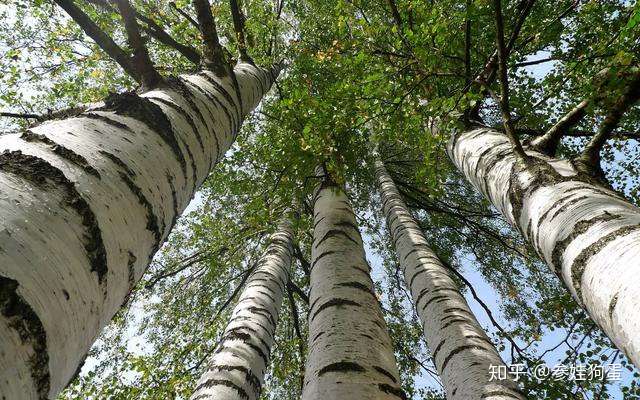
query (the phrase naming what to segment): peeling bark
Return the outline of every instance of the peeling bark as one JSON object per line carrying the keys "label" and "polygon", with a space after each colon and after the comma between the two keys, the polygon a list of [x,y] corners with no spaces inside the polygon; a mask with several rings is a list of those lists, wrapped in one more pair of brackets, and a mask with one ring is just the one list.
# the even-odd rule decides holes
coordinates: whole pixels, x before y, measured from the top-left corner
{"label": "peeling bark", "polygon": [[326,180],[318,190],[315,198],[314,223],[314,245],[312,249],[311,286],[309,316],[309,350],[302,400],[392,399],[396,400],[406,398],[398,383],[398,372],[391,342],[373,286],[362,242],[349,201],[343,190]]}
{"label": "peeling bark", "polygon": [[260,396],[265,373],[269,365],[269,354],[273,341],[285,286],[289,279],[289,272],[293,251],[293,234],[290,222],[285,220],[271,237],[270,243],[249,279],[240,297],[218,348],[209,361],[205,371],[199,380],[191,399],[228,400],[257,400]]}
{"label": "peeling bark", "polygon": [[[139,280],[156,250],[166,238],[178,214],[182,212],[213,166],[232,144],[242,119],[255,107],[278,73],[240,63],[235,70],[236,84],[231,77],[217,77],[210,71],[171,79],[162,87],[139,95],[132,93],[111,96],[106,102],[72,118],[45,122],[23,133],[5,134],[0,139],[0,281],[16,283],[0,287],[0,299],[24,306],[29,312],[0,314],[0,398],[40,399],[53,397],[66,386],[97,335],[123,303],[132,286]],[[40,324],[42,332],[35,338],[26,337],[20,326],[35,326]]]}
{"label": "peeling bark", "polygon": [[482,192],[505,217],[533,246],[539,255],[563,281],[573,296],[586,310],[594,321],[629,358],[636,365],[640,365],[640,309],[637,305],[640,301],[640,210],[616,193],[595,183],[577,171],[570,162],[549,157],[529,149],[530,163],[517,163],[514,155],[508,151],[509,144],[505,136],[490,128],[477,128],[454,136],[448,145],[448,152],[455,165],[478,190]]}
{"label": "peeling bark", "polygon": [[[390,176],[381,161],[376,161],[376,176],[381,195],[383,210],[406,283],[409,289],[422,324],[426,341],[446,391],[448,400],[481,400],[489,397],[496,400],[525,399],[520,393],[515,382],[510,380],[490,381],[490,365],[500,366],[504,364],[493,344],[479,324],[446,267],[429,247],[427,241],[403,200]],[[499,391],[504,395],[496,395]]]}

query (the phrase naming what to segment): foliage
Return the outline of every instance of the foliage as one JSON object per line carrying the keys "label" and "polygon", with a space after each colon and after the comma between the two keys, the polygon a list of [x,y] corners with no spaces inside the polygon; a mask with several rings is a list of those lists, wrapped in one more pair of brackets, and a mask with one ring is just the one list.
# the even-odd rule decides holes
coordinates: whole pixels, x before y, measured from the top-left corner
{"label": "foliage", "polygon": [[[497,84],[481,85],[472,81],[484,68],[496,48],[492,1],[414,0],[294,0],[286,3],[251,0],[243,1],[250,53],[261,66],[283,59],[288,64],[275,89],[245,124],[238,141],[205,183],[191,212],[184,216],[134,292],[134,296],[93,348],[90,364],[62,398],[186,398],[222,332],[233,302],[222,309],[264,247],[264,239],[285,209],[297,206],[302,212],[296,230],[303,258],[310,259],[311,213],[315,165],[325,162],[335,179],[346,184],[355,203],[374,266],[374,276],[392,336],[405,390],[414,398],[437,399],[443,396],[420,327],[403,285],[382,219],[371,168],[376,146],[436,251],[472,284],[490,288],[480,291],[499,327],[487,322],[487,329],[508,362],[582,364],[625,361],[568,294],[562,284],[473,188],[468,187],[449,162],[443,148],[452,131],[461,128],[459,115],[478,104],[485,123],[499,126],[500,116],[496,103],[482,93],[487,87],[499,92]],[[625,71],[638,65],[640,50],[640,7],[623,0],[548,1],[536,1],[515,43],[508,66],[512,112],[517,127],[542,133],[581,100],[602,93],[612,100],[625,84]],[[42,114],[51,110],[99,100],[109,92],[135,89],[135,84],[51,2],[17,2],[14,7],[1,6],[0,108]],[[296,297],[296,305],[285,299],[264,398],[299,399],[306,340],[304,323],[300,325],[302,338],[297,336],[290,307],[295,306],[304,322],[308,306]],[[536,381],[530,378],[523,383],[531,398],[638,398],[637,371],[630,367],[621,383]],[[605,147],[603,156],[610,183],[638,204],[639,200],[637,142],[615,139]],[[191,13],[190,2],[135,0],[136,9],[153,18],[181,43],[199,43],[199,33],[175,8]],[[197,68],[174,50],[149,39],[150,54],[162,74],[184,73]],[[119,44],[126,42],[118,15],[78,2]],[[235,41],[227,3],[216,1],[212,6],[223,44],[235,55]],[[594,106],[576,129],[595,132],[610,104],[606,100]],[[507,35],[511,33],[522,10],[520,1],[502,2]],[[630,109],[619,128],[620,133],[640,131],[640,109]],[[575,155],[584,147],[585,139],[564,139],[560,154]],[[470,76],[465,70],[465,22],[470,21]],[[297,263],[292,280],[303,290],[308,290],[308,278]],[[608,79],[596,78],[604,67],[613,71]],[[399,20],[392,15],[390,4],[398,6]],[[473,291],[460,279],[469,299]],[[20,125],[12,121],[3,126],[14,129]],[[485,310],[478,306],[483,321],[487,319]]]}

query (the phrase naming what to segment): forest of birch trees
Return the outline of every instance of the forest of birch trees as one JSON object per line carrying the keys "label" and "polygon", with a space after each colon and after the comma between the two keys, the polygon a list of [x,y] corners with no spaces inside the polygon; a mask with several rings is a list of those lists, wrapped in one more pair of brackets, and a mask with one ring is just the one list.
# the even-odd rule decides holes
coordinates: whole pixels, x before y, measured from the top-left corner
{"label": "forest of birch trees", "polygon": [[640,2],[625,0],[0,0],[0,399],[387,400],[640,399]]}

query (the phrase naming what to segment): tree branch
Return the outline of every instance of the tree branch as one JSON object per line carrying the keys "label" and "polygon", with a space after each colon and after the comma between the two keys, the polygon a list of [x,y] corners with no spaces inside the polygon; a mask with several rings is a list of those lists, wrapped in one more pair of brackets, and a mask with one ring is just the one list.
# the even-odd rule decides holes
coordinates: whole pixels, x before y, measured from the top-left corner
{"label": "tree branch", "polygon": [[[151,18],[147,17],[136,10],[135,14],[137,19],[147,24],[139,27],[152,37],[161,43],[173,48],[182,54],[194,64],[199,65],[200,61],[200,54],[196,49],[190,46],[179,43]],[[106,11],[117,13],[118,11],[113,8],[107,0],[89,0],[87,1]]]}
{"label": "tree branch", "polygon": [[292,290],[287,286],[287,292],[294,328],[294,329],[298,338],[298,347],[300,359],[300,376],[300,390],[302,390],[304,383],[305,350],[304,345],[305,341],[303,338],[300,327],[298,310],[295,301]]}
{"label": "tree branch", "polygon": [[33,119],[40,120],[42,116],[38,114],[24,113],[3,112],[0,112],[0,116],[2,117],[6,117],[24,119]]}
{"label": "tree branch", "polygon": [[136,12],[128,0],[115,0],[119,12],[122,17],[127,35],[128,42],[133,51],[132,64],[139,74],[143,89],[144,90],[155,88],[162,81],[162,77],[155,68],[151,60],[147,49],[139,30],[138,24],[136,20]]}
{"label": "tree branch", "polygon": [[494,6],[496,29],[496,42],[498,57],[498,73],[500,82],[501,92],[499,103],[505,129],[505,133],[511,142],[516,156],[524,160],[528,159],[524,151],[520,142],[515,133],[511,116],[509,101],[509,88],[507,70],[508,51],[504,42],[504,30],[501,0],[494,0]]}
{"label": "tree branch", "polygon": [[214,19],[212,14],[210,5],[208,0],[192,0],[196,10],[198,23],[203,39],[204,50],[203,59],[204,67],[213,71],[220,76],[225,76],[229,74],[229,69],[226,63],[222,47],[219,42]]}
{"label": "tree branch", "polygon": [[306,260],[298,244],[294,243],[293,245],[294,255],[298,260],[306,276],[310,276],[311,265],[310,265],[309,261]]}
{"label": "tree branch", "polygon": [[[627,140],[628,139],[640,140],[640,132],[623,132],[617,131],[612,133],[611,139]],[[595,134],[595,132],[586,130],[578,129],[571,129],[566,131],[563,136],[570,137],[593,137]],[[546,133],[542,130],[527,128],[516,128],[515,130],[518,135],[526,135],[538,138],[542,136]],[[501,126],[494,129],[501,130],[504,128]]]}
{"label": "tree branch", "polygon": [[142,26],[142,29],[161,43],[173,48],[179,52],[194,64],[199,65],[201,61],[200,53],[194,47],[182,44],[178,42],[158,25],[154,20],[139,13],[135,13],[138,19],[146,24],[146,26]]}
{"label": "tree branch", "polygon": [[172,1],[169,3],[172,8],[182,16],[189,22],[200,32],[200,28],[197,22],[186,12],[177,6],[175,2]]}
{"label": "tree branch", "polygon": [[308,305],[309,303],[309,298],[307,294],[290,280],[287,285],[288,290],[289,290],[295,293]]}
{"label": "tree branch", "polygon": [[563,117],[543,135],[539,137],[531,142],[531,147],[536,150],[548,155],[553,156],[561,139],[566,133],[571,128],[580,122],[580,121],[586,114],[587,109],[590,103],[589,100],[583,100]]}
{"label": "tree branch", "polygon": [[[470,12],[471,4],[471,0],[466,0],[466,11],[467,15],[465,21],[465,43],[464,54],[465,76],[465,87],[470,88],[472,83],[471,68],[471,39],[471,21],[469,16]],[[467,127],[469,125],[473,109],[465,110],[464,117],[464,122]]]}
{"label": "tree branch", "polygon": [[402,28],[403,22],[401,17],[396,3],[395,0],[387,0],[388,3],[391,10],[391,11],[394,21],[400,31]]}
{"label": "tree branch", "polygon": [[103,51],[117,63],[121,66],[126,73],[140,83],[141,81],[141,76],[134,66],[130,58],[125,51],[121,48],[93,21],[71,0],[54,0],[81,28],[87,36],[94,40]]}
{"label": "tree branch", "polygon": [[245,38],[245,18],[239,5],[237,0],[229,0],[232,16],[234,28],[236,35],[238,45],[238,49],[240,56],[240,60],[246,63],[254,64],[252,58],[248,55],[247,50]]}
{"label": "tree branch", "polygon": [[598,131],[586,146],[580,156],[575,160],[577,168],[582,172],[586,173],[593,177],[603,177],[600,162],[600,152],[603,146],[612,135],[626,111],[636,103],[640,98],[640,68],[634,67],[630,73],[631,77],[630,81],[623,90],[623,93],[614,101]]}

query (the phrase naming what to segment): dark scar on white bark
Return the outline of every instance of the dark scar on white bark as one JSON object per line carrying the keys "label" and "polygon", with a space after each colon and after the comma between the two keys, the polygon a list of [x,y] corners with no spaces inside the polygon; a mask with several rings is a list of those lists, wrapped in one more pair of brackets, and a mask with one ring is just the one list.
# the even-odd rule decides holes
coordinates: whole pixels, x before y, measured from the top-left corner
{"label": "dark scar on white bark", "polygon": [[[249,326],[239,326],[229,330],[229,332],[234,331],[240,331],[245,330],[250,332],[256,335],[258,335],[258,331],[255,329]],[[261,337],[258,336],[257,338],[267,351],[269,351],[271,346]]]}
{"label": "dark scar on white bark", "polygon": [[[243,366],[231,365],[215,365],[215,366],[208,368],[206,372],[223,371],[239,371],[245,374],[247,380],[253,388],[258,397],[262,390],[262,386],[260,381],[258,377],[249,369]],[[194,392],[196,392],[204,386],[202,383],[195,388]]]}
{"label": "dark scar on white bark", "polygon": [[355,373],[361,373],[367,370],[359,364],[354,362],[346,361],[341,361],[339,362],[333,363],[325,366],[318,371],[317,376],[321,376],[324,374],[331,372],[341,372],[346,373],[350,372]]}
{"label": "dark scar on white bark", "polygon": [[[235,329],[228,331],[225,335],[221,340],[222,345],[221,346],[216,353],[223,351],[227,347],[223,345],[225,341],[232,340],[230,341],[236,340],[241,341],[245,345],[249,347],[255,351],[264,361],[265,365],[269,365],[269,358],[268,354],[259,346],[251,342],[251,335],[243,332],[237,331],[241,328],[235,328]],[[267,347],[267,352],[270,350]]]}
{"label": "dark scar on white bark", "polygon": [[[198,386],[199,389],[206,388],[210,388],[216,386],[225,386],[234,389],[242,399],[249,399],[249,397],[245,390],[230,380],[220,379],[208,379]],[[209,394],[201,394],[192,398],[191,400],[195,400],[208,399],[211,397]]]}
{"label": "dark scar on white bark", "polygon": [[[212,124],[215,119],[208,107],[204,106],[209,115],[209,119],[205,118],[204,115],[196,103],[196,98],[185,81],[178,77],[169,77],[165,80],[169,87],[180,95],[189,105],[192,110],[195,111],[203,126],[207,129],[209,129],[209,125],[207,121]],[[213,134],[212,136],[216,145],[216,160],[220,159],[222,155],[218,135],[213,126],[211,127]],[[204,154],[209,154],[206,150]]]}
{"label": "dark scar on white bark", "polygon": [[373,366],[374,369],[378,372],[384,375],[390,379],[393,383],[397,383],[397,379],[393,376],[393,374],[381,367],[377,366]]}
{"label": "dark scar on white bark", "polygon": [[[79,115],[79,117],[89,119],[97,120],[121,130],[124,130],[131,134],[135,134],[135,132],[127,125],[121,122],[108,117],[108,116],[100,114],[90,112],[86,112],[86,113]],[[130,143],[134,143],[130,140],[126,139]],[[104,134],[104,133],[97,130],[95,131]]]}
{"label": "dark scar on white bark", "polygon": [[169,119],[158,105],[154,103],[149,99],[141,97],[132,92],[126,92],[118,94],[110,94],[105,100],[105,106],[97,110],[100,111],[112,111],[117,115],[129,117],[137,120],[148,126],[154,133],[158,134],[165,143],[169,146],[178,162],[185,176],[187,172],[186,161],[178,143],[177,138]]}
{"label": "dark scar on white bark", "polygon": [[373,292],[372,288],[367,285],[360,282],[354,281],[350,281],[352,282],[345,282],[337,284],[336,287],[348,287],[357,289],[368,293],[375,296],[374,292]]}
{"label": "dark scar on white bark", "polygon": [[8,320],[8,326],[14,329],[18,334],[23,345],[30,346],[33,350],[33,354],[29,356],[28,363],[32,380],[38,394],[38,399],[43,400],[47,400],[50,387],[49,354],[47,349],[46,332],[39,317],[31,307],[17,292],[19,285],[17,281],[0,275],[0,311],[3,317]]}
{"label": "dark scar on white bark", "polygon": [[[422,309],[425,309],[432,303],[439,300],[449,300],[450,298],[450,296],[446,295],[438,295],[430,298],[422,307]],[[417,307],[419,303],[418,302],[419,299],[418,298],[416,301],[416,305]]]}
{"label": "dark scar on white bark", "polygon": [[266,88],[267,84],[264,82],[262,82],[262,79],[257,75],[256,75],[254,71],[250,69],[246,69],[245,72],[253,77],[258,81],[260,88],[260,93],[266,93]]}
{"label": "dark scar on white bark", "polygon": [[172,109],[182,116],[187,122],[194,134],[202,152],[206,154],[206,150],[204,146],[202,138],[195,122],[189,113],[177,104],[164,98],[160,97],[147,97],[150,99],[158,102]]}
{"label": "dark scar on white bark", "polygon": [[390,394],[403,400],[407,400],[407,397],[403,390],[397,387],[394,387],[390,385],[386,384],[378,384],[378,389],[388,394]]}
{"label": "dark scar on white bark", "polygon": [[[570,268],[573,285],[580,299],[582,299],[581,282],[588,260],[613,240],[619,237],[624,236],[632,232],[640,230],[640,227],[636,225],[629,225],[620,228],[602,237],[595,242],[583,249],[574,260]],[[612,310],[610,306],[609,310]]]}
{"label": "dark scar on white bark", "polygon": [[181,78],[177,77],[167,77],[165,81],[169,88],[174,91],[187,102],[191,110],[195,112],[202,125],[206,127],[207,125],[206,120],[200,109],[197,105],[196,100],[194,95],[188,87]]}
{"label": "dark scar on white bark", "polygon": [[[214,79],[210,77],[207,73],[200,71],[202,72],[197,73],[196,75],[201,77],[214,87],[225,99],[229,104],[233,105],[236,110],[236,114],[239,122],[241,124],[243,119],[242,114],[242,104],[240,96],[237,97],[237,101],[233,99],[233,98],[227,90]],[[234,74],[231,75],[234,76]]]}
{"label": "dark scar on white bark", "polygon": [[356,307],[361,307],[361,304],[354,301],[348,299],[338,298],[334,298],[320,305],[310,318],[310,321],[313,321],[318,314],[322,311],[328,308],[333,307],[351,306]]}
{"label": "dark scar on white bark", "polygon": [[358,244],[358,242],[354,239],[349,236],[346,232],[340,229],[329,229],[325,234],[313,247],[317,248],[325,241],[333,237],[335,237],[341,235],[343,236],[350,241],[356,244]]}
{"label": "dark scar on white bark", "polygon": [[446,367],[453,357],[458,354],[466,350],[480,350],[486,352],[490,351],[484,347],[477,345],[463,345],[455,348],[444,358],[442,365],[440,368],[440,371],[444,371]]}
{"label": "dark scar on white bark", "polygon": [[452,325],[456,323],[461,323],[470,324],[471,326],[472,322],[467,318],[463,318],[459,316],[455,317],[457,318],[453,318],[449,321],[441,326],[441,329],[445,329]]}
{"label": "dark scar on white bark", "polygon": [[[128,270],[128,288],[129,292],[126,297],[129,297],[129,293],[134,289],[136,283],[135,278],[135,262],[137,261],[137,257],[130,251],[128,251],[128,260],[127,264]],[[126,299],[125,302],[126,304]]]}
{"label": "dark scar on white bark", "polygon": [[257,307],[251,306],[246,309],[253,313],[259,314],[265,316],[274,327],[276,326],[276,323],[271,313],[268,309],[261,307]]}
{"label": "dark scar on white bark", "polygon": [[[621,218],[621,216],[612,214],[605,212],[605,213],[589,219],[578,221],[574,226],[571,232],[564,238],[556,242],[555,246],[552,252],[552,261],[551,259],[552,266],[556,274],[560,275],[561,271],[562,261],[564,253],[569,244],[575,240],[575,238],[584,233],[595,224],[601,222],[605,222]],[[575,260],[574,263],[571,269],[573,269],[575,264]]]}
{"label": "dark scar on white bark", "polygon": [[162,227],[162,231],[164,231],[164,224],[154,212],[153,207],[140,188],[125,172],[120,171],[119,173],[120,177],[125,183],[138,200],[138,201],[145,209],[147,222],[146,229],[150,231],[153,234],[155,241],[153,250],[151,254],[155,253],[155,251],[160,245],[162,238],[161,228],[158,223],[159,220]]}
{"label": "dark scar on white bark", "polygon": [[5,151],[0,156],[0,170],[14,175],[35,185],[44,190],[50,191],[51,189],[60,190],[64,193],[62,201],[76,212],[81,217],[83,225],[86,231],[83,246],[87,254],[91,271],[96,273],[99,283],[103,288],[104,295],[106,296],[106,283],[108,269],[106,251],[102,237],[102,232],[93,210],[76,188],[74,183],[67,178],[62,171],[40,158],[24,154],[20,151]]}
{"label": "dark scar on white bark", "polygon": [[126,174],[132,178],[136,176],[136,174],[133,170],[129,168],[127,164],[123,162],[120,158],[111,153],[107,152],[103,150],[100,150],[97,152],[110,160],[115,164],[124,170]]}
{"label": "dark scar on white bark", "polygon": [[215,96],[208,91],[200,87],[192,82],[185,80],[185,84],[203,95],[218,109],[222,110],[229,122],[233,132],[237,131],[239,122],[235,119],[229,111],[227,107]]}
{"label": "dark scar on white bark", "polygon": [[326,256],[337,253],[337,251],[326,251],[317,256],[315,260],[313,262],[311,268],[312,271],[313,269],[319,260]]}
{"label": "dark scar on white bark", "polygon": [[174,181],[174,177],[168,173],[165,173],[171,190],[171,194],[173,207],[173,214],[172,219],[170,223],[169,229],[174,226],[176,221],[180,214],[179,207],[175,185]]}
{"label": "dark scar on white bark", "polygon": [[50,146],[52,151],[59,156],[79,167],[89,174],[101,180],[101,175],[96,169],[92,167],[84,157],[61,145],[56,143],[49,138],[41,134],[38,134],[30,130],[26,130],[21,134],[20,138],[28,142],[38,142]]}

